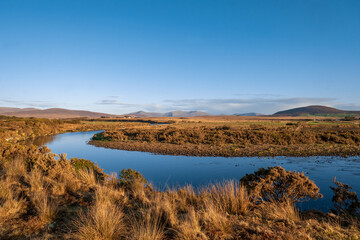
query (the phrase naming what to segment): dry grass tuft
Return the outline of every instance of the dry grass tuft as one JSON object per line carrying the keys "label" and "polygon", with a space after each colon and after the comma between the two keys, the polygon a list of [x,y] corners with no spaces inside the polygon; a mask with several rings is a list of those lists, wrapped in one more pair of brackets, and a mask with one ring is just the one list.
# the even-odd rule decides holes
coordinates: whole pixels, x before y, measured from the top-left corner
{"label": "dry grass tuft", "polygon": [[124,197],[124,191],[98,185],[95,195],[95,205],[87,212],[80,212],[79,219],[74,222],[74,224],[77,230],[76,234],[73,236],[77,239],[92,240],[102,239],[106,240],[119,239],[125,233],[125,229],[123,219],[123,214],[120,208],[115,204]]}
{"label": "dry grass tuft", "polygon": [[44,189],[44,177],[42,173],[39,169],[35,169],[30,172],[30,173],[26,175],[26,178],[30,185],[30,190],[33,192],[43,191]]}
{"label": "dry grass tuft", "polygon": [[98,184],[97,183],[96,177],[94,172],[93,169],[82,169],[78,171],[79,179],[85,183],[86,183],[93,186],[94,185]]}
{"label": "dry grass tuft", "polygon": [[204,226],[206,230],[207,235],[212,239],[231,239],[233,230],[232,228],[232,224],[226,213],[219,209],[219,206],[217,206],[212,203],[207,203],[209,204],[206,204],[202,214],[202,219],[204,222]]}
{"label": "dry grass tuft", "polygon": [[270,217],[276,219],[281,219],[286,220],[290,222],[298,222],[301,220],[300,217],[299,212],[294,203],[294,202],[289,199],[288,199],[283,202],[280,202],[266,203],[263,205],[264,213],[265,213]]}
{"label": "dry grass tuft", "polygon": [[95,194],[95,201],[98,203],[105,204],[109,204],[109,205],[118,203],[124,201],[126,197],[125,194],[124,189],[120,188],[121,189],[117,189],[110,187],[99,185],[98,184]]}
{"label": "dry grass tuft", "polygon": [[125,231],[123,220],[123,214],[121,210],[115,205],[102,202],[96,202],[94,206],[87,212],[81,212],[78,219],[74,223],[77,230],[74,236],[75,239],[84,240],[96,240],[100,239],[105,240],[113,240],[118,239],[122,237]]}
{"label": "dry grass tuft", "polygon": [[13,160],[14,161],[9,161],[5,162],[4,167],[6,170],[6,175],[10,177],[15,180],[18,179],[23,176],[26,175],[26,168],[24,160],[21,158],[18,157]]}
{"label": "dry grass tuft", "polygon": [[0,226],[5,223],[5,221],[15,218],[19,217],[25,210],[26,205],[26,201],[22,198],[19,198],[12,188],[11,183],[8,178],[4,180],[0,181]]}
{"label": "dry grass tuft", "polygon": [[132,229],[130,239],[137,240],[160,240],[165,239],[165,235],[164,228],[165,230],[165,225],[162,221],[162,216],[159,215],[150,210],[148,210],[144,213],[142,213],[140,219],[137,219],[133,214],[131,221],[131,227]]}
{"label": "dry grass tuft", "polygon": [[177,235],[178,239],[185,240],[205,240],[209,239],[205,234],[202,229],[199,222],[199,217],[196,212],[194,208],[190,207],[188,212],[184,217],[183,221],[180,224],[177,231]]}
{"label": "dry grass tuft", "polygon": [[77,174],[74,169],[70,166],[69,165],[63,166],[56,165],[52,170],[49,175],[50,178],[54,180],[52,183],[52,191],[54,195],[62,195],[66,193],[67,192],[77,192],[81,187],[81,182],[78,175]]}
{"label": "dry grass tuft", "polygon": [[231,181],[226,181],[210,186],[202,191],[201,195],[211,200],[215,206],[217,206],[223,211],[229,214],[245,214],[248,212],[251,202],[247,190],[244,186],[233,180],[229,180]]}
{"label": "dry grass tuft", "polygon": [[58,212],[58,206],[55,200],[51,198],[47,195],[46,191],[39,191],[37,192],[33,192],[31,195],[31,200],[33,203],[37,211],[39,217],[41,221],[47,223],[51,223],[55,218]]}

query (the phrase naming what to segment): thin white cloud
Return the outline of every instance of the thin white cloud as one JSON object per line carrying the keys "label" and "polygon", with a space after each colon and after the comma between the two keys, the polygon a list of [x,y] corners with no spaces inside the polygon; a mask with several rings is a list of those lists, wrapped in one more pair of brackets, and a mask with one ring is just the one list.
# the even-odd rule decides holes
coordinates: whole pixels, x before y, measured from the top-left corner
{"label": "thin white cloud", "polygon": [[5,99],[0,99],[0,105],[6,107],[17,107],[22,108],[26,107],[37,108],[46,108],[53,107],[56,105],[45,101],[27,101],[23,100]]}
{"label": "thin white cloud", "polygon": [[213,114],[228,114],[252,112],[256,112],[266,114],[271,114],[283,110],[310,105],[321,105],[334,106],[336,103],[334,98],[272,98],[240,98],[218,99],[194,99],[172,100],[166,100],[159,104],[143,104],[125,103],[118,100],[110,99],[104,99],[97,103],[101,105],[113,105],[119,107],[123,110],[130,109],[133,111],[141,110],[148,111],[158,111],[162,112],[178,110],[189,111],[195,110],[204,111]]}
{"label": "thin white cloud", "polygon": [[125,112],[137,111],[141,110],[155,112],[159,112],[170,111],[172,110],[169,110],[168,106],[161,104],[145,104],[129,103],[125,103],[121,101],[113,99],[105,99],[95,103],[98,105],[104,105],[115,106],[124,113]]}
{"label": "thin white cloud", "polygon": [[359,111],[360,109],[360,103],[353,103],[347,104],[343,103],[340,103],[333,105],[337,108],[344,110]]}
{"label": "thin white cloud", "polygon": [[265,114],[271,114],[278,111],[296,107],[311,105],[331,105],[335,99],[331,98],[252,98],[248,99],[238,98],[231,99],[202,99],[170,100],[166,100],[173,105],[178,107],[182,107],[186,109],[192,108],[201,109],[211,113],[218,114],[228,114],[250,112],[259,112]]}

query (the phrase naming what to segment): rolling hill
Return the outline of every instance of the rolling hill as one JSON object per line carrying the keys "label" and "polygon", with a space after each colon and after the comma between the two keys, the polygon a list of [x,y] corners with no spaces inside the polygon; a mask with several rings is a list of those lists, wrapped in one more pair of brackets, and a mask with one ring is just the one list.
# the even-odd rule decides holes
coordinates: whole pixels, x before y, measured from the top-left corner
{"label": "rolling hill", "polygon": [[325,116],[335,116],[354,115],[360,115],[360,111],[350,111],[342,110],[330,107],[318,105],[312,105],[314,106],[301,107],[287,110],[283,111],[276,112],[273,116]]}
{"label": "rolling hill", "polygon": [[117,115],[108,114],[88,111],[78,110],[71,110],[59,108],[52,108],[41,110],[42,109],[30,108],[11,108],[1,107],[0,110],[0,115],[12,116],[21,117],[26,117],[49,118],[81,118],[85,117],[89,118],[112,117],[117,117]]}
{"label": "rolling hill", "polygon": [[92,118],[109,117],[107,118],[130,116],[142,118],[147,117],[190,117],[205,116],[210,114],[199,111],[175,111],[163,113],[149,112],[140,111],[121,115],[108,114],[104,113],[95,112],[79,110],[72,110],[60,108],[51,108],[42,110],[34,108],[18,108],[0,107],[0,115],[23,117],[51,118],[53,119],[56,118]]}

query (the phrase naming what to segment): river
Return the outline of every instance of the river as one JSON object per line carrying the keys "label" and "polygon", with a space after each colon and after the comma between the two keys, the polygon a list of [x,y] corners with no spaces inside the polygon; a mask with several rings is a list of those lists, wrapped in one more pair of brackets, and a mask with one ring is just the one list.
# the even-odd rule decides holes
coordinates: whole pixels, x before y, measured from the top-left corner
{"label": "river", "polygon": [[101,131],[90,131],[88,132],[78,132],[61,134],[53,136],[42,137],[33,141],[33,144],[40,145],[44,145],[50,148],[54,154],[66,153],[69,158],[73,157],[84,158],[96,162],[107,173],[118,172],[125,168],[129,168],[139,171],[156,189],[160,190],[192,184],[196,188],[212,183],[230,179],[239,179],[247,173],[252,173],[261,167],[265,168],[271,166],[282,166],[287,170],[303,172],[312,180],[314,180],[324,197],[318,200],[301,203],[298,206],[303,210],[314,208],[323,211],[328,211],[332,206],[331,200],[332,192],[329,187],[335,185],[331,183],[336,175],[337,180],[353,186],[355,191],[359,193],[360,187],[360,157],[351,157],[347,158],[337,157],[276,157],[272,158],[240,157],[227,158],[223,157],[199,157],[156,155],[151,153],[117,150],[92,146],[87,143],[94,134]]}

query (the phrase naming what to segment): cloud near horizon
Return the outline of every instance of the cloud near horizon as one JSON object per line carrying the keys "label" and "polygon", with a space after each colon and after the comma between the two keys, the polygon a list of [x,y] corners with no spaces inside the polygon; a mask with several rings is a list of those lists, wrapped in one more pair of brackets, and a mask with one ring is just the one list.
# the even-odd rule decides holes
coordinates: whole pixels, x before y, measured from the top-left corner
{"label": "cloud near horizon", "polygon": [[0,98],[0,106],[7,107],[18,107],[22,108],[29,107],[42,109],[47,108],[59,107],[71,109],[95,111],[98,112],[104,112],[112,114],[124,114],[138,111],[159,112],[182,111],[203,111],[212,114],[230,114],[254,112],[264,114],[272,114],[276,112],[293,108],[311,105],[323,105],[338,108],[344,110],[360,110],[360,103],[344,103],[335,98],[291,98],[271,96],[264,97],[236,98],[238,97],[224,99],[220,98],[208,99],[186,99],[174,100],[170,99],[157,103],[134,103],[122,102],[120,96],[110,96],[93,104],[77,105],[67,103],[53,103],[45,101],[29,101]]}
{"label": "cloud near horizon", "polygon": [[0,104],[1,106],[10,107],[16,107],[25,108],[23,107],[30,108],[46,108],[55,107],[55,104],[51,103],[50,103],[47,101],[26,101],[22,100],[4,99],[0,99]]}
{"label": "cloud near horizon", "polygon": [[360,108],[360,105],[354,104],[342,104],[337,102],[335,98],[250,98],[246,99],[242,98],[230,98],[228,99],[193,99],[171,100],[165,100],[159,104],[124,103],[116,99],[105,99],[96,103],[99,105],[110,105],[119,107],[121,111],[127,110],[132,111],[138,111],[140,110],[152,112],[167,112],[176,110],[191,111],[195,110],[202,111],[212,114],[229,114],[255,112],[265,114],[272,114],[278,111],[311,105],[323,105],[335,107],[342,106],[346,106],[350,111],[357,107]]}

